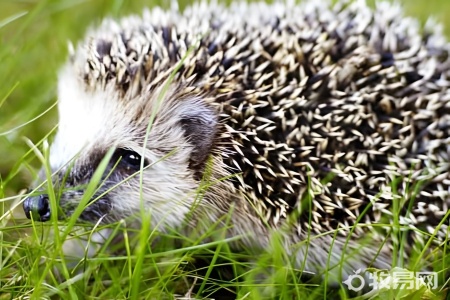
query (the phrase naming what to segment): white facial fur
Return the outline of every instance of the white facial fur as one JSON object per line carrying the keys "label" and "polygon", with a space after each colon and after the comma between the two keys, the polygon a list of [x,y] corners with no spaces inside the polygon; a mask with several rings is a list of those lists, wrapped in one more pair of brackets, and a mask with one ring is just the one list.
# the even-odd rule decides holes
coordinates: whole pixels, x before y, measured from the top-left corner
{"label": "white facial fur", "polygon": [[[167,226],[173,227],[181,224],[185,214],[189,211],[194,201],[198,184],[193,178],[192,173],[188,168],[189,159],[192,148],[184,136],[184,132],[178,123],[181,116],[188,114],[196,114],[196,110],[202,110],[200,102],[193,98],[184,99],[176,104],[168,104],[177,97],[174,90],[169,89],[162,100],[157,117],[150,131],[145,152],[142,147],[145,137],[145,132],[149,117],[154,109],[159,96],[159,89],[142,93],[137,97],[128,101],[119,98],[119,94],[111,85],[104,90],[88,89],[74,69],[70,65],[61,71],[59,81],[59,128],[51,149],[50,163],[53,170],[63,169],[74,158],[73,172],[83,168],[95,168],[91,165],[91,157],[104,152],[113,147],[130,149],[143,156],[149,161],[150,165],[144,172],[143,177],[142,198],[139,182],[139,174],[114,189],[108,194],[112,208],[110,212],[114,220],[140,214],[142,209],[152,213],[152,225],[163,230]],[[146,110],[141,119],[136,120],[136,113],[141,110]],[[162,150],[173,150],[167,155]],[[69,199],[74,202],[80,199]]]}

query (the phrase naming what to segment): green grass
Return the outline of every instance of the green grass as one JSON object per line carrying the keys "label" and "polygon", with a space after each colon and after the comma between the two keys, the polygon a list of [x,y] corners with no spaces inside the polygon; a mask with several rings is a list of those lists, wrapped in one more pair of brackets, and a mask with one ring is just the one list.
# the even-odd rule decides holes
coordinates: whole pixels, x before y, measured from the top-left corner
{"label": "green grass", "polygon": [[[230,247],[231,240],[225,239],[224,230],[212,224],[211,229],[206,235],[212,237],[213,242],[203,243],[205,236],[183,236],[176,232],[160,233],[146,225],[139,232],[116,225],[107,227],[98,225],[96,230],[109,229],[124,237],[122,243],[107,238],[104,244],[95,246],[96,256],[78,261],[62,255],[63,243],[66,238],[72,238],[77,243],[76,236],[92,242],[93,236],[91,229],[75,224],[75,218],[71,218],[60,231],[55,216],[50,223],[30,223],[24,220],[18,195],[36,178],[36,171],[43,164],[48,166],[44,140],[51,135],[56,126],[55,91],[57,71],[64,61],[67,53],[67,40],[76,41],[80,39],[88,26],[97,24],[105,16],[119,16],[140,12],[144,6],[150,5],[150,1],[109,1],[105,0],[65,1],[30,1],[0,0],[0,229],[0,299],[32,298],[97,299],[151,299],[172,298],[176,294],[184,294],[194,283],[198,283],[195,293],[203,297],[217,297],[229,291],[229,296],[241,299],[279,298],[286,299],[332,299],[336,297],[347,298],[348,294],[342,290],[331,290],[326,283],[301,283],[280,242],[273,240],[273,253],[260,255],[256,261],[250,254],[233,252]],[[445,0],[405,0],[407,12],[423,20],[431,14],[445,24],[446,32],[450,36],[450,2]],[[448,260],[435,262],[435,270],[444,270]],[[84,198],[89,199],[98,184],[98,180],[93,180],[90,192]],[[117,255],[111,255],[115,247],[127,250]],[[54,212],[57,195],[50,191]],[[167,3],[164,1],[151,1],[151,5]],[[32,149],[35,144],[40,149],[44,149],[43,153]],[[18,208],[9,213],[10,206]],[[144,225],[150,221],[143,216]],[[446,281],[442,272],[441,283]],[[392,293],[384,299],[391,299]]]}

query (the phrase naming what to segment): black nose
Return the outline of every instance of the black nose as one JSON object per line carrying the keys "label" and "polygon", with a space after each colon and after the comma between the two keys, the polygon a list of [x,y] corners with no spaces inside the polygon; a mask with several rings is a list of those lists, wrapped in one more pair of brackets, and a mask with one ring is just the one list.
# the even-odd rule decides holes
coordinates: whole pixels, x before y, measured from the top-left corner
{"label": "black nose", "polygon": [[44,195],[35,196],[26,198],[23,203],[23,207],[26,217],[30,219],[33,217],[33,220],[41,221],[44,222],[49,220],[51,215],[48,196],[43,194]]}

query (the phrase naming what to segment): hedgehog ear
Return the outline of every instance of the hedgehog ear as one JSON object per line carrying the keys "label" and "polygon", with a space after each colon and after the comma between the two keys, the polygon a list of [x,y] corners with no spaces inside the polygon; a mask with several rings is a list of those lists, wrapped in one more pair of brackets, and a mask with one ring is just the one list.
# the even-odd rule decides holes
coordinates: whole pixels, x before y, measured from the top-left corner
{"label": "hedgehog ear", "polygon": [[201,107],[192,109],[181,116],[180,122],[185,132],[184,134],[188,141],[193,147],[190,160],[190,168],[201,171],[211,150],[217,130],[216,129],[218,123],[216,114],[213,110],[207,107]]}

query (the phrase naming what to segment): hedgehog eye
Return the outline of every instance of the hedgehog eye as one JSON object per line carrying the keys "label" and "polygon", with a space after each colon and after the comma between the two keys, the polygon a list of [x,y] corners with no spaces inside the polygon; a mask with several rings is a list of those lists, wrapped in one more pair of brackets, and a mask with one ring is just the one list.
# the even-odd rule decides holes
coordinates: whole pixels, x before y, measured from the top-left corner
{"label": "hedgehog eye", "polygon": [[134,166],[139,166],[141,162],[141,156],[136,153],[132,151],[127,151],[127,153],[124,153],[126,154],[122,156],[122,160],[128,164]]}
{"label": "hedgehog eye", "polygon": [[[142,159],[140,155],[134,151],[126,149],[118,149],[116,152],[116,156],[118,160],[120,160],[120,164],[125,164],[127,169],[133,168],[134,169],[139,169],[141,164],[141,159]],[[147,161],[145,159],[144,162],[144,167],[148,165]]]}

